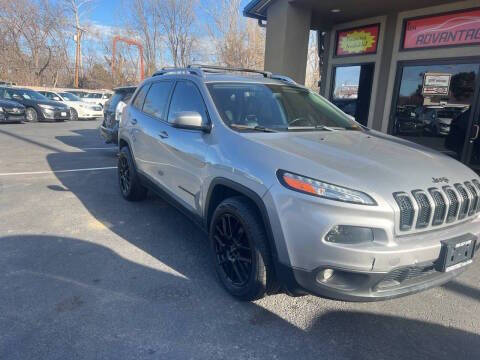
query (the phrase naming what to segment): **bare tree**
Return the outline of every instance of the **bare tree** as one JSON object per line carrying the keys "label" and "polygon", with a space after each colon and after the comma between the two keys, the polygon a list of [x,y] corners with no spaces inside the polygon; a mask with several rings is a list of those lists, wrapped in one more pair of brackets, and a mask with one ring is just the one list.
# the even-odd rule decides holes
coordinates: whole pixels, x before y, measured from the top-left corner
{"label": "bare tree", "polygon": [[167,48],[169,51],[174,66],[186,66],[191,62],[193,53],[196,45],[197,39],[194,28],[196,19],[195,12],[195,7],[197,4],[197,0],[164,0],[158,3],[159,8],[158,15],[159,22],[163,31]]}
{"label": "bare tree", "polygon": [[248,19],[247,21],[240,13],[241,0],[219,0],[208,3],[208,9],[206,9],[212,20],[208,27],[208,32],[212,43],[214,44],[216,56],[216,62],[232,67],[254,68],[263,69],[264,57],[265,35],[264,30],[257,25],[255,21]]}
{"label": "bare tree", "polygon": [[0,26],[3,37],[2,53],[0,57],[4,63],[6,74],[1,76],[14,78],[14,81],[27,84],[38,85],[48,80],[52,73],[59,73],[63,61],[58,61],[63,54],[60,50],[62,45],[65,23],[61,20],[64,18],[62,9],[57,6],[53,1],[45,0],[16,0],[16,2],[6,1],[0,1]]}
{"label": "bare tree", "polygon": [[124,3],[124,7],[129,9],[128,14],[131,14],[125,20],[125,24],[130,33],[130,36],[137,37],[141,40],[144,46],[144,51],[145,69],[147,74],[153,73],[157,68],[158,64],[162,62],[161,50],[162,46],[162,27],[160,22],[161,16],[159,12],[161,8],[160,5],[161,0],[129,0]]}

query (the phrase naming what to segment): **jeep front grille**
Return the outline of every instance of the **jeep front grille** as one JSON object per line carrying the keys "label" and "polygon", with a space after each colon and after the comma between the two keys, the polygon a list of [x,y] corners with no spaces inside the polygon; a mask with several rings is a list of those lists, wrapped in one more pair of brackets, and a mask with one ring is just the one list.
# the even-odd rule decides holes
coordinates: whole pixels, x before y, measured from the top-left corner
{"label": "jeep front grille", "polygon": [[477,179],[472,181],[467,181],[462,184],[458,183],[451,186],[445,186],[441,189],[437,188],[431,188],[427,191],[421,190],[414,190],[410,193],[404,192],[399,192],[392,194],[399,208],[399,230],[403,232],[409,231],[425,229],[459,221],[474,215],[480,211],[480,183]]}

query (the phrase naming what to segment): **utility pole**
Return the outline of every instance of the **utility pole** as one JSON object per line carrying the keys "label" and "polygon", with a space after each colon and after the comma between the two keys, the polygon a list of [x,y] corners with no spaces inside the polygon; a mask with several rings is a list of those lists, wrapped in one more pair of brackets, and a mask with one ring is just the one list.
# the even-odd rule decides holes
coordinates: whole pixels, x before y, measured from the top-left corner
{"label": "utility pole", "polygon": [[78,89],[79,83],[79,74],[80,70],[81,54],[81,40],[84,30],[77,26],[77,30],[75,38],[76,42],[76,51],[75,68],[74,87]]}

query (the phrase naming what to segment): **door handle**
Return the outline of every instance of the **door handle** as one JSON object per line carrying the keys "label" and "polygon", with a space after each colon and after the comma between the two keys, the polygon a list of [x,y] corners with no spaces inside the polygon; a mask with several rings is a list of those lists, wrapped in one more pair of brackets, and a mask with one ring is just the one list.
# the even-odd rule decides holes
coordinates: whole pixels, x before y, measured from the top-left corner
{"label": "door handle", "polygon": [[131,123],[132,125],[136,125],[138,121],[136,120],[138,119],[133,118],[132,120],[131,118]]}
{"label": "door handle", "polygon": [[168,133],[165,131],[163,131],[159,133],[159,137],[163,139],[165,139],[169,137]]}
{"label": "door handle", "polygon": [[474,141],[478,139],[480,131],[480,126],[476,124],[474,125],[473,125],[475,130],[474,131],[475,134],[474,137],[471,138],[470,141]]}

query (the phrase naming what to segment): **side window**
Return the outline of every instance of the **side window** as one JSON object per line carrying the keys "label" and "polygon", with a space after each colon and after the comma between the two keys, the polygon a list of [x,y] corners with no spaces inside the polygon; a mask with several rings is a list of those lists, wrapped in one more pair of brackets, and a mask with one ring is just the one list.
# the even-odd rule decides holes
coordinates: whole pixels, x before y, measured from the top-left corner
{"label": "side window", "polygon": [[174,92],[172,96],[168,117],[168,122],[172,122],[178,112],[193,111],[198,112],[202,117],[204,124],[208,122],[207,114],[204,102],[202,97],[198,89],[194,83],[189,81],[179,81],[176,86]]}
{"label": "side window", "polygon": [[149,84],[147,84],[142,87],[137,94],[132,104],[134,107],[140,110],[142,109],[143,105],[149,86]]}
{"label": "side window", "polygon": [[53,99],[54,95],[54,94],[50,92],[46,92],[45,95],[48,99]]}
{"label": "side window", "polygon": [[161,81],[159,82],[153,83],[145,99],[143,110],[145,113],[162,120],[164,120],[164,113],[171,89],[173,83],[169,81]]}

